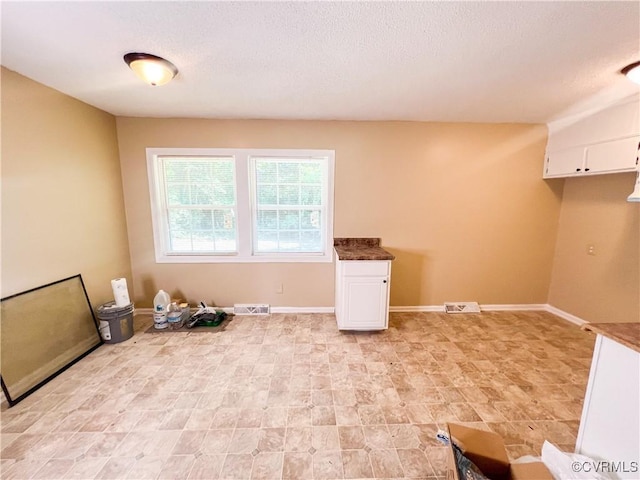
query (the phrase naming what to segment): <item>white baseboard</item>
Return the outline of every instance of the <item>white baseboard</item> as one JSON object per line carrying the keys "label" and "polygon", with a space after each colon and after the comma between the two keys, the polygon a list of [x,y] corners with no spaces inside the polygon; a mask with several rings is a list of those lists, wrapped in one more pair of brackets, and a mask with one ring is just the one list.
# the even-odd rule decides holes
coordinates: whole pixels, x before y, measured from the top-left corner
{"label": "white baseboard", "polygon": [[314,313],[329,314],[333,314],[335,310],[334,307],[271,307],[271,313],[290,313],[309,314]]}
{"label": "white baseboard", "polygon": [[[576,316],[548,304],[480,304],[481,311],[545,311],[553,314],[576,325],[581,326],[588,322]],[[308,314],[316,313],[327,314],[334,314],[334,307],[271,307],[271,313]],[[423,306],[389,306],[390,313],[431,312],[444,312],[444,305],[427,305]],[[134,314],[153,314],[153,308],[136,308]],[[215,307],[229,314],[233,312],[233,307]],[[192,312],[197,311],[197,308],[191,308]]]}
{"label": "white baseboard", "polygon": [[581,318],[559,309],[551,305],[547,304],[544,310],[566,320],[579,326],[590,323]]}
{"label": "white baseboard", "polygon": [[[150,315],[154,313],[154,309],[152,308],[135,308],[134,315],[134,316],[137,314]],[[232,314],[234,310],[233,307],[213,307],[217,310],[221,310],[228,314]],[[198,308],[194,307],[190,308],[190,313],[194,313],[197,312]]]}
{"label": "white baseboard", "polygon": [[[480,304],[481,311],[538,311],[546,309],[547,305],[543,304]],[[391,313],[398,312],[444,312],[444,305],[428,305],[426,306],[390,306],[389,310]]]}
{"label": "white baseboard", "polygon": [[389,313],[412,312],[444,312],[444,305],[437,305],[435,306],[389,306]]}
{"label": "white baseboard", "polygon": [[[313,313],[334,314],[334,307],[271,307],[270,309],[271,313],[292,313],[307,314]],[[135,308],[135,314],[153,314],[153,308]],[[234,307],[213,307],[217,310],[221,310],[228,314],[234,313]],[[191,308],[191,312],[196,312],[198,308]]]}
{"label": "white baseboard", "polygon": [[546,309],[546,304],[480,304],[481,310],[490,311],[540,311]]}
{"label": "white baseboard", "polygon": [[[548,304],[480,304],[481,311],[543,311],[551,313],[578,326],[582,326],[588,322],[583,319]],[[444,306],[435,305],[429,306],[390,306],[390,312],[444,312]]]}

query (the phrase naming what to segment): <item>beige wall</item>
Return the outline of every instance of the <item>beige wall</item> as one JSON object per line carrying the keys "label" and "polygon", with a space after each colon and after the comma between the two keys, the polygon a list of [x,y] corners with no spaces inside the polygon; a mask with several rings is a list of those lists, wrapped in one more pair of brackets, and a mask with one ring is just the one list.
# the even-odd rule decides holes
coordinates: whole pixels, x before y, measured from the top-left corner
{"label": "beige wall", "polygon": [[[101,111],[3,68],[2,73],[2,297],[81,272],[94,306],[112,299],[109,279],[125,275],[138,306],[149,306],[158,287],[194,302],[204,300],[220,305],[262,301],[276,306],[329,307],[333,305],[333,264],[155,264],[144,147],[226,147],[315,148],[336,149],[335,236],[382,236],[383,245],[397,256],[392,273],[391,305],[436,305],[448,300],[474,300],[486,304],[548,303],[588,321],[640,321],[640,207],[623,201],[634,184],[632,173],[543,182],[540,172],[547,130],[542,126],[384,122],[241,121],[115,118]],[[588,244],[595,245],[596,256],[586,255]],[[129,237],[125,223],[123,196],[126,203]],[[275,294],[278,284],[284,283],[284,294]],[[120,167],[116,126],[120,144]]]}
{"label": "beige wall", "polygon": [[[550,304],[589,322],[640,322],[640,205],[626,201],[634,186],[635,174],[630,173],[566,179],[564,191],[549,299]],[[587,255],[587,245],[594,245],[595,255]]]}
{"label": "beige wall", "polygon": [[[392,306],[435,305],[448,300],[475,300],[485,304],[548,303],[588,321],[640,321],[640,208],[623,200],[633,187],[633,174],[543,181],[540,174],[547,130],[542,126],[384,122],[241,121],[117,118],[3,68],[2,80],[2,297],[82,272],[93,306],[112,299],[109,279],[125,275],[138,306],[149,306],[158,287],[194,302],[204,300],[220,305],[262,301],[276,306],[327,307],[333,306],[333,264],[214,264],[184,265],[154,264],[145,147],[226,147],[315,148],[336,149],[335,236],[381,236],[385,247],[398,256],[392,267]],[[127,239],[120,167],[123,175],[129,235]],[[595,245],[596,256],[586,255],[587,244]],[[284,294],[275,294],[278,284],[284,283]],[[121,165],[117,162],[119,136]]]}
{"label": "beige wall", "polygon": [[[262,302],[277,306],[333,307],[333,264],[155,264],[145,152],[145,147],[305,148],[336,149],[335,207],[335,236],[377,236],[397,257],[392,269],[391,306],[433,305],[448,301],[476,301],[486,304],[546,304],[557,230],[562,183],[542,181],[542,167],[547,127],[536,125],[501,125],[400,122],[240,121],[187,119],[117,118],[117,124],[136,302],[141,306],[150,306],[156,290],[162,288],[177,297],[225,306],[235,303]],[[284,294],[275,294],[277,284],[284,283]]]}
{"label": "beige wall", "polygon": [[131,283],[131,274],[115,123],[113,116],[3,68],[1,72],[2,168],[2,297],[81,273],[94,307],[113,299],[110,279],[125,275]]}

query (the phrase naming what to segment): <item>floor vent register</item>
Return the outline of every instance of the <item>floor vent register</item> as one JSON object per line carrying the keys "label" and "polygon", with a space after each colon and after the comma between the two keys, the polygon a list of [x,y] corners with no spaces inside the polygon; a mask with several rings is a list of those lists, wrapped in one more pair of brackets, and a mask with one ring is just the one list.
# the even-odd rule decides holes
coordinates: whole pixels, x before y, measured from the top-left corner
{"label": "floor vent register", "polygon": [[266,315],[270,314],[270,304],[234,304],[233,311],[234,315]]}
{"label": "floor vent register", "polygon": [[481,312],[478,302],[444,302],[444,308],[445,312],[450,314],[459,313],[477,313]]}

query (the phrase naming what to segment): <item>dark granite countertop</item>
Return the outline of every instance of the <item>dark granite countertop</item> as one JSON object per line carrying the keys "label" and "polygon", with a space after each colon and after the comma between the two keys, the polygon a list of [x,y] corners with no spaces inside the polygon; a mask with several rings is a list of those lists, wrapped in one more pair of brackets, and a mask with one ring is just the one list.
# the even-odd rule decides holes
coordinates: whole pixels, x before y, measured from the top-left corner
{"label": "dark granite countertop", "polygon": [[334,238],[334,248],[339,260],[394,260],[395,256],[380,246],[380,238]]}
{"label": "dark granite countertop", "polygon": [[589,323],[582,326],[583,330],[591,331],[609,338],[635,351],[640,353],[640,322],[635,322],[633,323]]}

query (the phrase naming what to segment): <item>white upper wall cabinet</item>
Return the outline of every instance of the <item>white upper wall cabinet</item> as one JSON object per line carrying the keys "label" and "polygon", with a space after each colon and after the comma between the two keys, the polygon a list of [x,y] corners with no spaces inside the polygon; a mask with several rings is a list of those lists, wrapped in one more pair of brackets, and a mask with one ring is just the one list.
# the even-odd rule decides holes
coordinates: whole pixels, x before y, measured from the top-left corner
{"label": "white upper wall cabinet", "polygon": [[564,177],[635,171],[638,165],[638,152],[640,145],[640,103],[636,100],[615,105],[586,116],[563,119],[549,125],[549,134],[543,174],[544,178]]}

